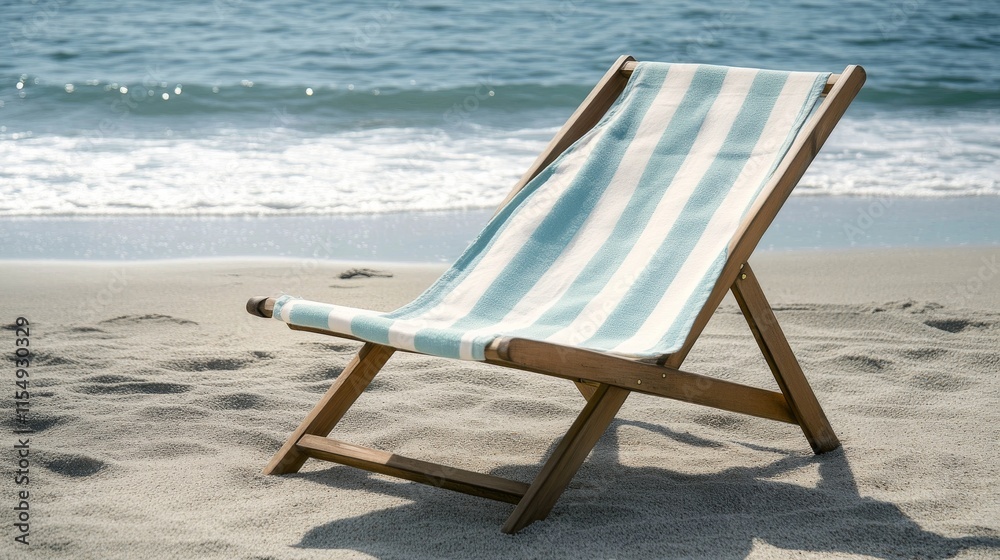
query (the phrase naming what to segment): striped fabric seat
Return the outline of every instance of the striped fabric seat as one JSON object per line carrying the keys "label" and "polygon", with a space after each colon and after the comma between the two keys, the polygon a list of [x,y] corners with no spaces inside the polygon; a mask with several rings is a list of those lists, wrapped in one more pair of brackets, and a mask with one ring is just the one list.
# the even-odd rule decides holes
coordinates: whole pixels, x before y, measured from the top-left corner
{"label": "striped fabric seat", "polygon": [[485,348],[497,337],[512,336],[583,348],[635,359],[653,358],[679,350],[721,272],[732,237],[818,101],[829,73],[794,73],[713,66],[639,62],[624,92],[602,121],[541,172],[495,216],[471,246],[439,280],[413,302],[388,314],[281,296],[276,302],[273,316],[289,324],[331,331],[394,347],[451,358],[483,361]]}

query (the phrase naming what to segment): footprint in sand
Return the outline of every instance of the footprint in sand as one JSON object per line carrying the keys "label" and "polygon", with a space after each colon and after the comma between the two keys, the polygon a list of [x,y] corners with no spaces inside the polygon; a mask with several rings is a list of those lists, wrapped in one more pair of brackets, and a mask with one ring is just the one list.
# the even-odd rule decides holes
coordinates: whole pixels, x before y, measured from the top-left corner
{"label": "footprint in sand", "polygon": [[834,361],[840,365],[845,369],[852,370],[859,370],[868,373],[877,373],[893,363],[892,361],[861,355],[848,355],[836,358]]}
{"label": "footprint in sand", "polygon": [[189,405],[183,406],[153,406],[147,407],[139,411],[139,415],[143,417],[160,421],[165,420],[192,420],[204,418],[212,414],[202,408]]}
{"label": "footprint in sand", "polygon": [[135,381],[107,383],[82,385],[75,390],[83,394],[102,395],[141,394],[166,394],[183,393],[193,389],[190,385],[177,383]]}
{"label": "footprint in sand", "polygon": [[719,429],[730,430],[747,424],[743,418],[729,414],[718,414],[710,413],[708,414],[701,414],[694,418],[694,422],[701,425]]}
{"label": "footprint in sand", "polygon": [[950,374],[942,371],[937,371],[933,372],[922,372],[914,374],[909,380],[909,384],[915,388],[935,392],[956,392],[964,390],[976,385],[974,381],[962,376]]}
{"label": "footprint in sand", "polygon": [[77,363],[67,358],[45,351],[36,351],[32,353],[31,366],[48,366],[69,365]]}
{"label": "footprint in sand", "polygon": [[216,371],[229,371],[242,369],[257,360],[253,358],[231,358],[209,357],[193,357],[191,358],[163,362],[159,364],[162,367],[176,371],[187,372]]}
{"label": "footprint in sand", "polygon": [[360,347],[358,343],[340,343],[318,342],[301,342],[297,344],[308,350],[315,350],[328,351],[340,353],[349,352],[356,352]]}
{"label": "footprint in sand", "polygon": [[969,328],[983,328],[991,326],[985,322],[962,319],[938,319],[936,320],[929,320],[924,322],[925,325],[944,331],[955,334],[962,332]]}
{"label": "footprint in sand", "polygon": [[61,454],[45,453],[40,456],[39,462],[45,468],[57,474],[70,477],[84,477],[93,475],[107,467],[106,463],[100,460],[84,455],[76,454]]}
{"label": "footprint in sand", "polygon": [[245,410],[249,409],[260,410],[272,410],[277,408],[277,405],[268,398],[250,393],[236,393],[214,397],[209,400],[208,408],[216,410]]}
{"label": "footprint in sand", "polygon": [[156,314],[148,314],[144,315],[126,315],[104,320],[99,324],[118,325],[132,325],[142,323],[171,323],[181,325],[197,325],[198,323],[190,320],[173,317],[168,315]]}
{"label": "footprint in sand", "polygon": [[26,423],[16,423],[13,416],[4,418],[1,424],[7,430],[12,430],[16,428],[19,430],[29,428],[34,432],[41,432],[56,426],[64,424],[76,419],[76,417],[66,416],[52,416],[37,412],[32,411]]}
{"label": "footprint in sand", "polygon": [[311,383],[314,382],[330,381],[337,378],[343,371],[344,367],[325,367],[321,365],[301,373],[296,374],[295,377],[299,380]]}
{"label": "footprint in sand", "polygon": [[934,359],[938,359],[948,354],[948,350],[940,348],[918,348],[903,350],[899,353],[904,357],[914,360],[923,361]]}

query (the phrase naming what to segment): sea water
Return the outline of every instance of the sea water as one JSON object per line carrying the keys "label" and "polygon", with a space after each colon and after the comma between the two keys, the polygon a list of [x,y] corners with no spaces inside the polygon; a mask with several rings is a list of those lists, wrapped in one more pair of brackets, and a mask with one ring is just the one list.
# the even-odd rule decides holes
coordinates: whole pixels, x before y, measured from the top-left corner
{"label": "sea water", "polygon": [[[619,54],[630,54],[641,60],[707,63],[791,70],[841,71],[847,64],[862,64],[868,72],[868,83],[796,190],[796,196],[830,200],[834,209],[853,199],[862,214],[874,199],[919,201],[884,208],[934,208],[934,199],[975,196],[982,204],[956,203],[948,208],[996,208],[1000,195],[1000,6],[993,0],[947,3],[913,0],[894,2],[619,2],[575,1],[537,2],[252,2],[240,0],[153,2],[79,2],[40,0],[6,7],[0,37],[0,238],[5,258],[67,256],[58,238],[75,239],[96,219],[136,233],[112,238],[106,257],[211,255],[211,246],[155,251],[140,232],[176,229],[195,220],[239,219],[239,227],[254,230],[252,219],[313,216],[312,227],[322,229],[323,218],[362,219],[376,235],[403,230],[378,224],[409,223],[410,218],[376,218],[401,213],[425,217],[436,228],[458,220],[474,232]],[[973,211],[979,225],[961,243],[998,243],[1000,226]],[[856,213],[853,205],[831,225],[846,237]],[[44,241],[24,247],[23,234],[34,227]],[[471,234],[464,231],[444,258],[463,248]],[[80,250],[68,255],[91,259],[96,253]],[[250,256],[254,247],[226,249]],[[474,220],[447,218],[468,212]]]}

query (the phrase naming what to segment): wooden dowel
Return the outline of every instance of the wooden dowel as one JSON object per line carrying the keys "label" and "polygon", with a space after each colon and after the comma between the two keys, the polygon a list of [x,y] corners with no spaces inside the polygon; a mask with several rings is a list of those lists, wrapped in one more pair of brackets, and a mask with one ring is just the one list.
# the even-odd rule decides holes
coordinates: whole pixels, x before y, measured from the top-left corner
{"label": "wooden dowel", "polygon": [[[638,61],[629,61],[622,66],[620,73],[625,76],[630,76],[638,63]],[[823,94],[829,93],[835,83],[840,79],[841,75],[839,74],[832,74],[829,78],[825,87],[824,86]]]}

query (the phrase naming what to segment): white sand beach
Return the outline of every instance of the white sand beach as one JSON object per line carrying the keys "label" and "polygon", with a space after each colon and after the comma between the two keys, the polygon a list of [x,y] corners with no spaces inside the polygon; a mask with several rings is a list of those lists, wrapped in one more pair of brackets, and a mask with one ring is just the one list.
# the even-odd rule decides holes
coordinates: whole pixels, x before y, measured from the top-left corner
{"label": "white sand beach", "polygon": [[[246,298],[283,291],[321,301],[386,310],[408,302],[440,274],[444,266],[295,260],[224,260],[105,263],[5,261],[1,282],[5,312],[2,347],[14,351],[16,317],[30,321],[30,484],[17,486],[8,474],[1,483],[4,517],[0,557],[52,559],[135,558],[305,559],[328,558],[1000,558],[1000,248],[763,253],[752,260],[766,294],[844,447],[816,457],[797,427],[634,393],[548,517],[513,536],[499,532],[513,506],[312,460],[298,474],[265,477],[260,470],[360,346],[356,343],[290,329],[244,312]],[[334,432],[338,439],[528,482],[584,403],[570,382],[476,364],[398,353]],[[734,302],[728,298],[683,369],[774,389],[774,382]],[[12,510],[18,490],[30,490],[30,545],[16,544]],[[8,470],[15,461],[13,407],[14,368],[6,367],[4,417]],[[358,265],[388,271],[393,277],[340,279],[337,274]]]}

